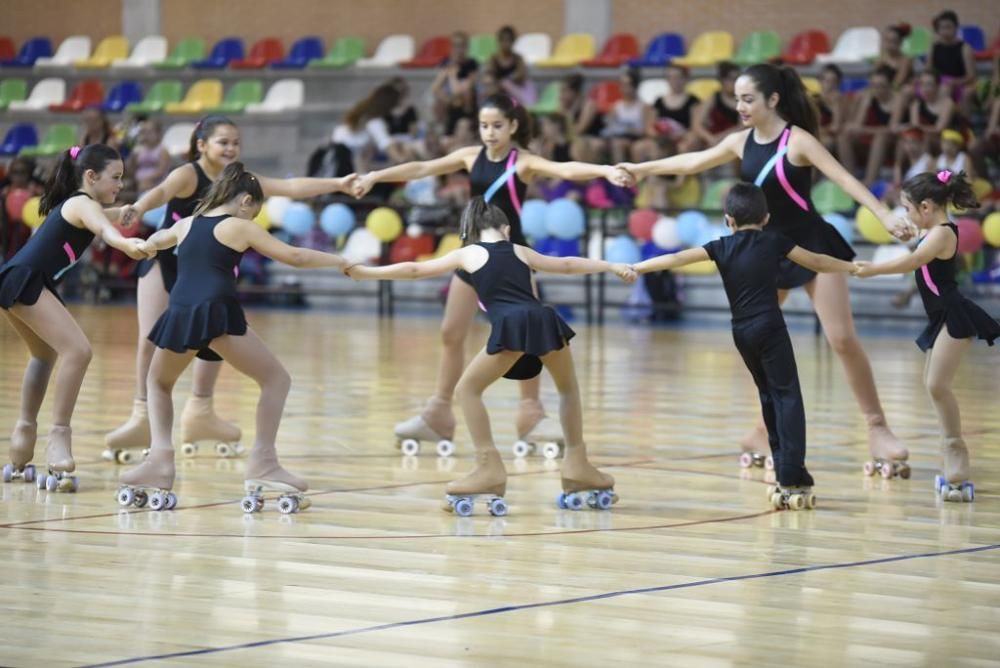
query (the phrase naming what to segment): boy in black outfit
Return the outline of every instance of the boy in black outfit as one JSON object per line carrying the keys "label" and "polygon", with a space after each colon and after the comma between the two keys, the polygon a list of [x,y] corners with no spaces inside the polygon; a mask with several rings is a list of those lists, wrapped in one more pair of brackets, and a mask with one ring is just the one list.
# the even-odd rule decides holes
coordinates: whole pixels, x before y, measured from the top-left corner
{"label": "boy in black outfit", "polygon": [[810,491],[814,480],[805,467],[805,420],[803,403],[792,346],[778,300],[777,280],[779,263],[786,258],[815,272],[855,272],[853,263],[805,250],[780,233],[763,231],[769,220],[765,196],[760,188],[750,183],[736,183],[725,200],[725,219],[733,234],[699,247],[645,261],[633,266],[638,273],[668,270],[699,261],[713,260],[717,264],[731,308],[734,341],[758,388],[779,486],[770,493],[773,507],[798,509],[815,507],[815,498]]}

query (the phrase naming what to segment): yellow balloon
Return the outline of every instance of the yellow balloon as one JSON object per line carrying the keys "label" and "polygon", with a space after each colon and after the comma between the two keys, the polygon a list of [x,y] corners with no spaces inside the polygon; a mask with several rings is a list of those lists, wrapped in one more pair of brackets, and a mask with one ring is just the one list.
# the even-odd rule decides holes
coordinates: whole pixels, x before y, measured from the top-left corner
{"label": "yellow balloon", "polygon": [[672,208],[685,209],[698,207],[701,197],[701,191],[699,179],[694,177],[685,177],[682,185],[678,188],[668,191],[668,199]]}
{"label": "yellow balloon", "polygon": [[983,232],[986,242],[991,246],[996,247],[1000,247],[1000,212],[993,212],[986,217],[983,222]]}
{"label": "yellow balloon", "polygon": [[874,213],[865,207],[861,207],[858,211],[856,220],[857,228],[864,239],[871,243],[878,244],[886,244],[893,241],[893,237],[885,228]]}
{"label": "yellow balloon", "polygon": [[40,197],[36,196],[26,201],[22,210],[22,219],[26,225],[33,229],[38,228],[44,220],[39,211],[40,203]]}
{"label": "yellow balloon", "polygon": [[401,218],[395,210],[387,207],[380,207],[373,210],[368,216],[366,220],[366,227],[377,239],[385,243],[391,242],[400,236],[403,230],[403,226]]}
{"label": "yellow balloon", "polygon": [[992,184],[988,180],[981,178],[975,178],[972,184],[972,189],[977,198],[981,201],[987,197],[993,190]]}
{"label": "yellow balloon", "polygon": [[262,206],[257,216],[255,217],[254,222],[261,226],[265,230],[270,230],[272,223],[266,206]]}

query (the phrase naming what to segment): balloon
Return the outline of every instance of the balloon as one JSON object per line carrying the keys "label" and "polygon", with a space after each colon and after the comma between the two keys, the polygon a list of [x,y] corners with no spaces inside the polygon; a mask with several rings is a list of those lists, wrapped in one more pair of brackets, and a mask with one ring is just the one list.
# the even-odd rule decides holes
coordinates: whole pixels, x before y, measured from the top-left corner
{"label": "balloon", "polygon": [[621,235],[612,239],[607,249],[607,261],[614,263],[634,264],[640,261],[641,255],[639,248],[633,239],[625,235]]}
{"label": "balloon", "polygon": [[38,228],[44,220],[39,211],[40,201],[40,197],[35,196],[29,199],[25,202],[21,212],[21,220],[32,229]]}
{"label": "balloon", "polygon": [[347,234],[354,228],[356,221],[354,211],[348,205],[341,203],[334,203],[326,206],[322,211],[320,215],[320,225],[324,233],[331,237],[339,237]]}
{"label": "balloon", "polygon": [[963,254],[974,253],[980,250],[984,243],[984,236],[982,228],[977,220],[969,218],[961,218],[956,221],[958,229],[958,251]]}
{"label": "balloon", "polygon": [[254,222],[261,226],[265,230],[269,230],[272,226],[270,218],[266,206],[262,206],[258,214],[254,219]]}
{"label": "balloon", "polygon": [[287,209],[292,202],[290,198],[283,196],[273,196],[267,199],[266,205],[269,218],[274,225],[283,225],[283,218]]}
{"label": "balloon", "polygon": [[665,216],[659,218],[654,225],[652,231],[652,241],[660,248],[666,250],[672,250],[682,246],[678,233],[678,227],[676,219]]}
{"label": "balloon", "polygon": [[977,198],[981,201],[987,198],[993,191],[992,184],[987,180],[978,176],[972,183],[972,189]]}
{"label": "balloon", "polygon": [[536,199],[532,199],[524,202],[521,213],[521,219],[522,229],[525,235],[531,239],[538,240],[546,238],[548,235],[546,224],[546,219],[547,203],[541,200]]}
{"label": "balloon", "polygon": [[389,242],[393,241],[402,234],[403,229],[402,220],[399,214],[393,209],[386,207],[379,207],[370,212],[366,220],[366,228],[379,240],[383,242]]}
{"label": "balloon", "polygon": [[423,236],[423,229],[420,225],[415,223],[410,223],[406,228],[406,235],[411,238],[419,238]]}
{"label": "balloon", "polygon": [[569,199],[563,198],[552,201],[548,204],[545,213],[545,227],[548,234],[562,240],[572,240],[579,239],[584,233],[586,225],[584,212],[578,203]]}
{"label": "balloon", "polygon": [[356,228],[350,235],[341,254],[344,258],[353,263],[360,262],[368,262],[372,260],[377,259],[381,256],[382,242],[370,231],[366,228]]}
{"label": "balloon", "polygon": [[10,220],[22,220],[22,214],[25,205],[33,196],[31,190],[20,188],[12,188],[7,194],[5,202],[7,215]]}
{"label": "balloon", "polygon": [[657,221],[657,215],[652,209],[640,209],[634,211],[630,214],[628,226],[630,234],[637,240],[648,241],[652,240],[653,229]]}
{"label": "balloon", "polygon": [[282,228],[293,236],[303,236],[309,233],[313,228],[315,224],[315,213],[310,205],[300,202],[291,202],[283,213]]}
{"label": "balloon", "polygon": [[603,183],[596,181],[588,185],[584,199],[588,207],[601,209],[613,207],[613,203],[609,197]]}
{"label": "balloon", "polygon": [[435,191],[437,178],[433,176],[429,176],[408,182],[404,187],[404,196],[411,204],[426,206],[431,206],[437,203]]}
{"label": "balloon", "polygon": [[[909,254],[910,250],[906,245],[898,243],[880,245],[875,251],[872,258],[873,264],[879,264],[892,261]],[[881,274],[872,278],[890,278],[898,280],[898,274]]]}
{"label": "balloon", "polygon": [[854,227],[850,221],[842,215],[837,213],[829,213],[823,216],[826,222],[833,226],[848,244],[852,244],[854,240]]}
{"label": "balloon", "polygon": [[858,230],[863,238],[871,243],[878,244],[887,244],[893,242],[893,237],[883,226],[877,217],[866,207],[860,207],[857,214],[856,223]]}
{"label": "balloon", "polygon": [[703,229],[707,228],[709,224],[707,217],[700,211],[689,210],[680,214],[677,219],[677,232],[683,246],[696,246],[699,240],[702,236]]}
{"label": "balloon", "polygon": [[165,217],[167,208],[167,204],[161,206],[150,210],[144,213],[142,217],[142,222],[146,225],[153,228],[160,229],[163,225],[165,221]]}
{"label": "balloon", "polygon": [[607,245],[603,237],[599,231],[590,236],[587,249],[587,257],[591,259],[598,260],[603,259],[606,254],[606,249]]}
{"label": "balloon", "polygon": [[985,241],[994,247],[1000,247],[1000,211],[988,215],[983,222],[983,230]]}

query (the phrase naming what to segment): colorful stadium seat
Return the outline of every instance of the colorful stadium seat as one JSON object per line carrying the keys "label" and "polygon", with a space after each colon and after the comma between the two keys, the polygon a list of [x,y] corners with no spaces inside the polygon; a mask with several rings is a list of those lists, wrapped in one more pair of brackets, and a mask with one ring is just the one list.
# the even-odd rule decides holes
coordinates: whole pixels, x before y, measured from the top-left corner
{"label": "colorful stadium seat", "polygon": [[732,34],[727,31],[709,31],[701,34],[696,37],[687,55],[675,58],[671,62],[688,67],[710,67],[721,61],[729,60],[733,57],[734,41]]}
{"label": "colorful stadium seat", "polygon": [[685,55],[685,42],[682,34],[671,32],[656,35],[648,44],[644,55],[629,62],[630,67],[658,67],[665,66],[675,58]]}
{"label": "colorful stadium seat", "polygon": [[127,38],[120,35],[103,38],[98,44],[92,55],[87,59],[76,61],[74,64],[77,69],[91,69],[106,68],[110,66],[113,62],[127,57],[129,52],[129,44]]}
{"label": "colorful stadium seat", "polygon": [[535,63],[535,67],[556,68],[563,68],[574,67],[595,56],[595,45],[593,36],[586,33],[574,33],[563,36],[557,44],[552,56],[548,58]]}
{"label": "colorful stadium seat", "polygon": [[639,43],[635,35],[628,33],[620,33],[611,36],[605,44],[600,54],[594,58],[586,60],[581,64],[586,67],[618,67],[640,55]]}

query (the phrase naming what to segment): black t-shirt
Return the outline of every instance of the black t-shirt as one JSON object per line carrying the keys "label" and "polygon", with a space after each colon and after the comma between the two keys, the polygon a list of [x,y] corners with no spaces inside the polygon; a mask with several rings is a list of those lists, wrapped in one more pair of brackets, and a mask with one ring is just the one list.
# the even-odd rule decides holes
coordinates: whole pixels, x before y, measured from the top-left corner
{"label": "black t-shirt", "polygon": [[412,105],[405,108],[400,114],[395,111],[391,112],[384,117],[387,125],[388,133],[391,135],[409,134],[412,125],[418,123],[418,117],[416,111]]}
{"label": "black t-shirt", "polygon": [[719,269],[730,305],[734,322],[768,312],[780,312],[777,283],[779,263],[796,246],[795,242],[779,232],[764,232],[752,229],[743,229],[702,246]]}
{"label": "black t-shirt", "polygon": [[[459,80],[463,80],[467,78],[472,74],[478,71],[479,67],[479,63],[474,59],[468,58],[460,63],[458,67],[457,77]],[[443,66],[447,68],[453,64],[449,59]]]}

